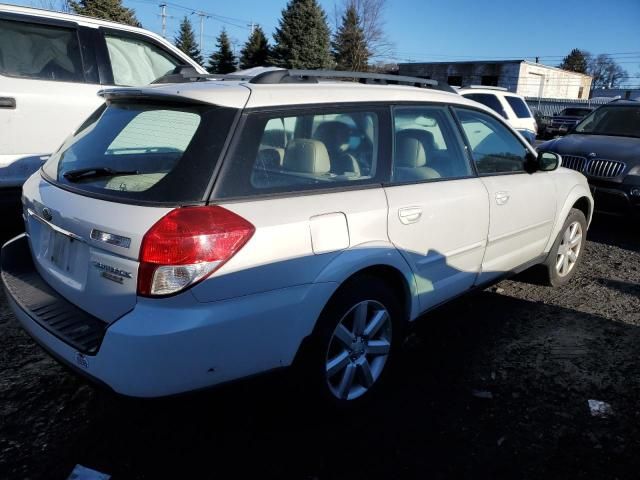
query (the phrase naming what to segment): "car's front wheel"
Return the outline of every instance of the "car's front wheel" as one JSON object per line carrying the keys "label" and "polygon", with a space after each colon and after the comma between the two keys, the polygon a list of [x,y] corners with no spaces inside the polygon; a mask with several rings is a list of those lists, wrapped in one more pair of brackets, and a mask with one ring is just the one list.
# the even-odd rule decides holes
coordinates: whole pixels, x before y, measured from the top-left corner
{"label": "car's front wheel", "polygon": [[552,247],[545,263],[547,274],[547,283],[553,287],[564,285],[574,276],[583,254],[586,239],[587,225],[586,219],[583,212],[577,209],[572,209],[564,223]]}

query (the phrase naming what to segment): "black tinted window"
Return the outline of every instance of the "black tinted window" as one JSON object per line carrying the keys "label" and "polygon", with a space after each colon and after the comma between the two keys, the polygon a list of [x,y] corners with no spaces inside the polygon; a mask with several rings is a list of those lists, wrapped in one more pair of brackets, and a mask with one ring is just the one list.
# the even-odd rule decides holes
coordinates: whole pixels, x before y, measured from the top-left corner
{"label": "black tinted window", "polygon": [[577,126],[575,131],[579,133],[585,133],[605,135],[623,136],[640,137],[640,106],[605,106],[599,108],[583,119]]}
{"label": "black tinted window", "polygon": [[517,97],[509,96],[504,96],[518,118],[531,118],[531,114],[527,106],[523,100]]}
{"label": "black tinted window", "polygon": [[510,130],[493,117],[479,111],[463,109],[455,109],[470,147],[479,173],[487,175],[503,173],[524,171],[525,158],[528,151],[525,147]]}
{"label": "black tinted window", "polygon": [[372,183],[384,173],[379,164],[378,152],[380,121],[379,112],[363,110],[346,110],[298,114],[257,114],[249,115],[237,146],[226,164],[227,168],[216,188],[216,197],[234,197],[265,193],[279,193]]}
{"label": "black tinted window", "polygon": [[470,99],[481,103],[495,111],[501,115],[505,118],[507,118],[506,112],[505,112],[503,107],[496,95],[491,94],[479,93],[474,93],[472,94],[464,94],[463,96]]}
{"label": "black tinted window", "polygon": [[60,183],[93,193],[128,200],[172,203],[202,201],[236,110],[208,106],[126,103],[113,103],[102,111],[98,110],[47,162],[43,168],[45,175]]}
{"label": "black tinted window", "polygon": [[77,82],[84,82],[84,77],[77,32],[73,29],[5,20],[0,20],[0,73],[5,75],[46,80]]}

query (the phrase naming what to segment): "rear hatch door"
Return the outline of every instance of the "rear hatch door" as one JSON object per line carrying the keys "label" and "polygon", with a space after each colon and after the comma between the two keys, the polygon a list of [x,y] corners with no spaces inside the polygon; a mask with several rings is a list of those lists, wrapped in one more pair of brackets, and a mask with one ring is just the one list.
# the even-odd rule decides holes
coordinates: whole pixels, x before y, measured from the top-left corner
{"label": "rear hatch door", "polygon": [[25,185],[23,190],[25,217],[35,266],[48,284],[75,305],[104,321],[111,322],[133,309],[137,298],[137,281],[140,247],[145,233],[161,218],[174,208],[205,203],[215,169],[239,109],[189,101],[174,96],[153,98],[135,91],[130,98],[125,95],[95,112]]}

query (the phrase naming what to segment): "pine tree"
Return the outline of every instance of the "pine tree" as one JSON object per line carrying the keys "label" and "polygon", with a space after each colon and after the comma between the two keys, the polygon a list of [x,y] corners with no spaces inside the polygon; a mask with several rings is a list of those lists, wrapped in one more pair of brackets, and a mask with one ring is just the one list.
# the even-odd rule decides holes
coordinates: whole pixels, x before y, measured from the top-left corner
{"label": "pine tree", "polygon": [[209,58],[209,64],[207,69],[210,73],[225,74],[233,72],[236,70],[235,56],[234,55],[231,47],[231,43],[225,29],[223,28],[220,34],[217,38],[216,49]]}
{"label": "pine tree", "polygon": [[70,10],[74,13],[101,19],[113,21],[138,27],[143,27],[136,17],[134,10],[124,7],[121,0],[81,0],[77,1],[71,0],[69,3]]}
{"label": "pine tree", "polygon": [[174,43],[177,47],[191,58],[197,63],[201,65],[203,64],[203,58],[199,47],[196,42],[195,37],[191,23],[188,17],[186,15],[180,23],[178,36],[174,38]]}
{"label": "pine tree", "polygon": [[370,56],[370,52],[367,46],[361,20],[354,4],[352,3],[347,8],[342,18],[342,22],[335,35],[332,44],[334,57],[339,70],[358,71],[366,71],[368,68],[368,63]]}
{"label": "pine tree", "polygon": [[241,51],[241,55],[239,60],[241,69],[246,69],[261,66],[269,66],[270,47],[267,39],[261,27],[257,26],[253,31]]}
{"label": "pine tree", "polygon": [[272,55],[272,62],[276,65],[284,68],[317,69],[330,68],[333,64],[330,48],[330,32],[325,13],[316,0],[290,0],[282,13],[282,17],[274,35],[275,45]]}
{"label": "pine tree", "polygon": [[587,53],[576,48],[574,48],[563,60],[559,67],[559,68],[570,71],[581,73],[587,73],[588,65],[588,55]]}

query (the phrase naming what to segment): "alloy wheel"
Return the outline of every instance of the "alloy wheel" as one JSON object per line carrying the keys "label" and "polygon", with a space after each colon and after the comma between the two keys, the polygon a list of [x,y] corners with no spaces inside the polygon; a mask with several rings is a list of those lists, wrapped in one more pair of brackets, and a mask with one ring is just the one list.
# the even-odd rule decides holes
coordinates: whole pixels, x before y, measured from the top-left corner
{"label": "alloy wheel", "polygon": [[567,228],[564,233],[558,249],[555,266],[557,274],[561,277],[568,275],[572,271],[576,264],[581,250],[583,236],[582,225],[577,221],[573,221]]}
{"label": "alloy wheel", "polygon": [[390,353],[391,347],[392,324],[388,310],[379,302],[372,300],[365,300],[353,306],[342,318],[334,330],[329,343],[325,364],[326,380],[332,394],[337,398],[343,400],[353,400],[365,394],[381,376]]}

